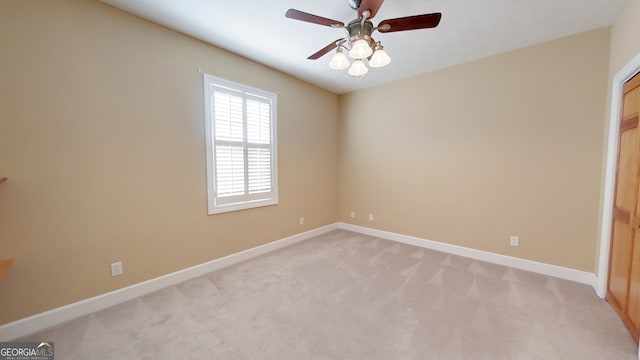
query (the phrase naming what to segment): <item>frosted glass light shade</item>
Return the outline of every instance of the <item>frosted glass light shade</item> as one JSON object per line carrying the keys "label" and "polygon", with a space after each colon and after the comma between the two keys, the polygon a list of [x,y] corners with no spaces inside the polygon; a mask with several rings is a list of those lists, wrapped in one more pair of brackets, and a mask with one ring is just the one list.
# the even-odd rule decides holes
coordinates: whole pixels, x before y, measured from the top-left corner
{"label": "frosted glass light shade", "polygon": [[380,48],[376,47],[376,50],[369,61],[369,65],[374,68],[377,68],[385,66],[389,64],[391,60],[387,53],[380,47]]}
{"label": "frosted glass light shade", "polygon": [[373,52],[368,42],[363,39],[359,39],[352,44],[352,48],[349,52],[349,56],[354,59],[362,59],[370,56]]}
{"label": "frosted glass light shade", "polygon": [[330,61],[329,66],[332,69],[337,70],[341,70],[345,69],[349,67],[350,63],[346,55],[343,53],[341,48],[338,48],[337,52],[334,54]]}
{"label": "frosted glass light shade", "polygon": [[349,69],[348,72],[351,76],[362,76],[366,74],[369,70],[366,66],[362,60],[355,60]]}

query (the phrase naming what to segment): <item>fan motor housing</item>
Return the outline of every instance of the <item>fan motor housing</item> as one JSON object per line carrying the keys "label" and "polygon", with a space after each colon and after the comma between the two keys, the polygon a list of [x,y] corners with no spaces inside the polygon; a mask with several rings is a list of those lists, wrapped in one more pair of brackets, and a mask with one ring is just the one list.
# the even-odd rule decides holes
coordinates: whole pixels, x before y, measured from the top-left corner
{"label": "fan motor housing", "polygon": [[354,10],[358,10],[360,6],[361,2],[361,0],[349,0],[349,3],[350,7]]}
{"label": "fan motor housing", "polygon": [[368,42],[371,47],[373,47],[376,41],[371,37],[374,27],[372,22],[368,20],[359,19],[355,19],[349,23],[346,27],[349,34],[349,41],[352,45],[356,40],[363,39]]}

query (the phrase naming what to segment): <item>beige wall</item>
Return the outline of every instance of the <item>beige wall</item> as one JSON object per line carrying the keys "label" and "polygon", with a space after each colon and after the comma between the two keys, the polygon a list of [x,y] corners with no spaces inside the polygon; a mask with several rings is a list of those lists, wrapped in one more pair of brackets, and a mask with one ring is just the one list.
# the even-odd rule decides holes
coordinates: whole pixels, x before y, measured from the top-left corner
{"label": "beige wall", "polygon": [[[339,129],[339,217],[343,221],[390,231],[591,272],[595,271],[602,153],[610,30],[605,28],[565,38],[342,96]],[[520,248],[509,247],[509,235],[520,235]],[[374,223],[367,220],[367,213],[374,213]],[[351,210],[356,210],[356,220],[348,217]]]}
{"label": "beige wall", "polygon": [[610,59],[609,72],[611,79],[620,70],[636,55],[640,52],[640,24],[640,0],[628,0],[622,9],[612,28],[611,33]]}
{"label": "beige wall", "polygon": [[[0,258],[16,258],[8,278],[0,287],[0,324],[139,282],[337,221],[337,128],[338,96],[237,56],[146,21],[96,1],[70,0],[0,1],[0,177],[9,176],[9,181],[0,185]],[[214,75],[279,93],[279,159],[280,205],[207,217],[202,77],[197,68]],[[124,260],[125,275],[113,278],[109,274],[109,263]],[[298,216],[305,216],[305,226],[298,226]]]}

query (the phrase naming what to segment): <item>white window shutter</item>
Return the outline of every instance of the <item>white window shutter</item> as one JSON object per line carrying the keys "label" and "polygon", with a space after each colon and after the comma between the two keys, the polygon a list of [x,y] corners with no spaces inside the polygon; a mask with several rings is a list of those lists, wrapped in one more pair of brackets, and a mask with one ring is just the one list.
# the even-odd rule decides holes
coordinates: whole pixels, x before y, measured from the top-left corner
{"label": "white window shutter", "polygon": [[277,152],[275,131],[276,125],[276,98],[275,94],[205,75],[205,113],[207,128],[207,178],[209,197],[209,214],[261,206],[277,204]]}

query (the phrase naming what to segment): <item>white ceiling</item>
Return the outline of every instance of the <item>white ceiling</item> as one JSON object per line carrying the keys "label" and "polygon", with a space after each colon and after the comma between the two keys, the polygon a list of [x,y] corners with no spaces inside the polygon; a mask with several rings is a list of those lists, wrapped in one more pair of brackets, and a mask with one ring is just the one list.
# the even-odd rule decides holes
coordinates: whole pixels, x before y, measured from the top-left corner
{"label": "white ceiling", "polygon": [[344,70],[338,71],[327,68],[332,52],[315,61],[305,59],[311,54],[345,35],[344,30],[332,28],[285,18],[284,13],[290,8],[341,21],[346,23],[356,17],[356,13],[348,5],[348,0],[327,0],[321,1],[299,0],[179,0],[100,0],[109,4],[284,72],[337,93],[344,93],[370,87],[480,58],[612,24],[625,0],[386,0],[372,22],[376,24],[385,19],[437,12],[443,13],[442,21],[437,28],[383,34],[375,32],[373,37],[382,43],[392,59],[391,64],[383,68],[371,69],[365,78],[353,78]]}

